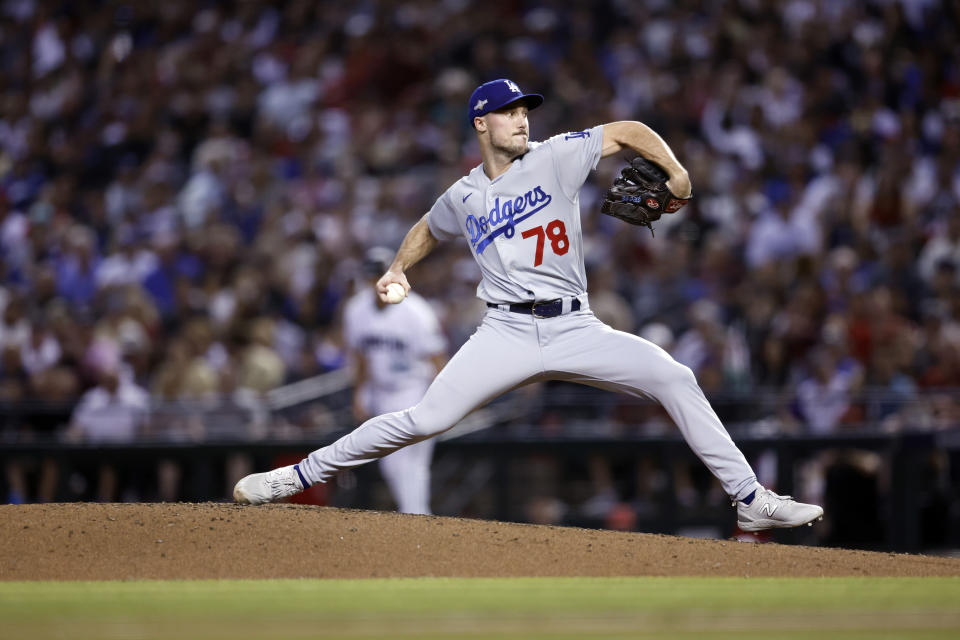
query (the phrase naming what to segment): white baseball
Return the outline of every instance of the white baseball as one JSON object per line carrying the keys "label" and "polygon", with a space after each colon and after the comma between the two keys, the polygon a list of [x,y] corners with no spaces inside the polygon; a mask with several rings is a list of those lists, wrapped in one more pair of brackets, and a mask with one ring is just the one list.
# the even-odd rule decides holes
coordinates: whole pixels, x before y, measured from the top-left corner
{"label": "white baseball", "polygon": [[407,295],[403,286],[397,283],[392,283],[387,286],[386,297],[386,302],[390,304],[396,304],[402,302]]}

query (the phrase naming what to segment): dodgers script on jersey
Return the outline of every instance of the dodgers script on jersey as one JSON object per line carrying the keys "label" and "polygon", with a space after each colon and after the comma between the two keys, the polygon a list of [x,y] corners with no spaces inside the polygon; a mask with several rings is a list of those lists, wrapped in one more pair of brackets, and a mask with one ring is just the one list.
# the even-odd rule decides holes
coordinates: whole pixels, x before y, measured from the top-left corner
{"label": "dodgers script on jersey", "polygon": [[528,152],[517,159],[505,173],[491,181],[480,165],[451,186],[436,202],[428,213],[427,220],[431,233],[439,240],[448,240],[462,235],[466,238],[483,275],[476,294],[483,300],[498,304],[548,300],[582,295],[586,290],[579,203],[579,191],[591,170],[596,168],[602,152],[602,125],[588,130],[557,135],[543,142],[528,142]]}

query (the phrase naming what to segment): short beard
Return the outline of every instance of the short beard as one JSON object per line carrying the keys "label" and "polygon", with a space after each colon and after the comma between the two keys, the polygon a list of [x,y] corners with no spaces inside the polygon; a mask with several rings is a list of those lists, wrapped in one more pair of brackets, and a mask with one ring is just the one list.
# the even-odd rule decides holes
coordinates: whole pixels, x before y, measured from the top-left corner
{"label": "short beard", "polygon": [[527,143],[513,143],[513,136],[509,136],[507,144],[500,144],[495,140],[491,139],[491,145],[493,149],[508,156],[513,159],[522,155],[527,151]]}

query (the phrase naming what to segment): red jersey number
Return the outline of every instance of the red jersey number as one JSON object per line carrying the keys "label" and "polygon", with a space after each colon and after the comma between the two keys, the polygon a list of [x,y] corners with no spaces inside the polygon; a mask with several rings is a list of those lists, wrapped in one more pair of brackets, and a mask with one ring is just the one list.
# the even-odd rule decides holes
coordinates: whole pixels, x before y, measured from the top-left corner
{"label": "red jersey number", "polygon": [[563,221],[558,219],[552,221],[545,226],[535,227],[523,232],[521,236],[525,239],[536,237],[537,241],[534,265],[536,267],[542,265],[544,249],[547,240],[549,239],[553,253],[557,255],[565,255],[570,248],[570,244]]}

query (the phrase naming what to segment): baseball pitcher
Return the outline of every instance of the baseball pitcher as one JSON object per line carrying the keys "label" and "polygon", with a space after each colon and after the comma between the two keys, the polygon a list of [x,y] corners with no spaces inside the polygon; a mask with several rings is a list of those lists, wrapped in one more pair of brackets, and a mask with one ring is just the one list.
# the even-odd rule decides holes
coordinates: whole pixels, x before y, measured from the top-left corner
{"label": "baseball pitcher", "polygon": [[406,236],[393,261],[375,287],[382,300],[397,300],[397,286],[411,290],[405,271],[429,253],[441,241],[464,237],[483,274],[476,293],[490,308],[476,331],[436,377],[419,403],[407,409],[374,417],[332,444],[315,451],[298,464],[248,476],[235,485],[236,502],[258,504],[279,500],[349,469],[444,432],[477,407],[518,386],[547,379],[562,379],[658,400],[672,417],[689,446],[714,474],[736,506],[739,528],[748,531],[803,525],[823,517],[822,507],[797,502],[763,488],[707,401],[692,372],[654,344],[604,325],[590,311],[584,267],[579,202],[579,189],[601,158],[629,149],[646,160],[628,166],[608,194],[601,211],[632,223],[648,226],[662,215],[674,213],[692,197],[690,178],[665,142],[642,122],[620,121],[554,136],[543,142],[529,142],[528,112],[542,104],[543,96],[523,93],[514,81],[499,79],[478,86],[466,107],[481,150],[482,163],[447,189]]}

